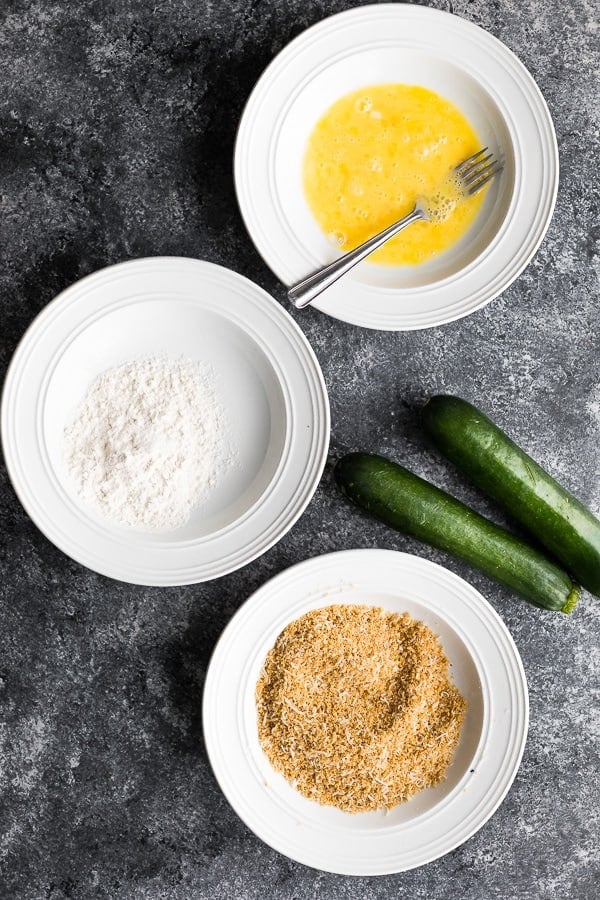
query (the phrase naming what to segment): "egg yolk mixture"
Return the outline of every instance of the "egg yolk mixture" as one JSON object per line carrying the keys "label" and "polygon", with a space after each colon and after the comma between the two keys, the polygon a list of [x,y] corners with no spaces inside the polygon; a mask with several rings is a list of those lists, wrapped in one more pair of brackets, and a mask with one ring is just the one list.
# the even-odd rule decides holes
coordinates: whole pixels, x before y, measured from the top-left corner
{"label": "egg yolk mixture", "polygon": [[482,144],[466,118],[452,103],[429,89],[403,84],[382,84],[360,89],[345,96],[332,105],[318,122],[310,136],[304,162],[303,180],[306,199],[317,221],[332,242],[344,251],[351,249],[410,212],[418,198],[431,199],[432,221],[414,223],[369,257],[373,263],[393,265],[414,265],[430,260],[457,242],[467,231],[477,215],[486,189],[471,197],[459,197],[456,183],[451,176],[454,167],[480,149]]}

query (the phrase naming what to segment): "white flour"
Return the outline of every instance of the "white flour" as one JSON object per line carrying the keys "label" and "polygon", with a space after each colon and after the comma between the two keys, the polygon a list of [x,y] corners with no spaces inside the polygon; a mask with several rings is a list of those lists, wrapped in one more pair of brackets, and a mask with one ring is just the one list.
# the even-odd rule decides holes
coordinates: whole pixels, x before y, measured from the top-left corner
{"label": "white flour", "polygon": [[221,476],[234,462],[225,413],[216,397],[212,372],[207,366],[193,362],[151,358],[107,370],[94,381],[64,435],[65,460],[80,498],[120,524],[158,530],[174,529],[186,523],[193,508],[202,502]]}

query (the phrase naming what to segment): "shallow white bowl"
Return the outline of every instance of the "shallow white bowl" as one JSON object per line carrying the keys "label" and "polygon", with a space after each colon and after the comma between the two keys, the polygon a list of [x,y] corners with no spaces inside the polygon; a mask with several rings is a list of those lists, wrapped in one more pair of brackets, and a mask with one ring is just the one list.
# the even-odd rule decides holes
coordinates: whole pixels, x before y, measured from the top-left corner
{"label": "shallow white bowl", "polygon": [[[322,473],[329,441],[329,405],[320,367],[304,335],[278,303],[252,282],[225,268],[192,259],[158,258],[121,263],[84,278],[58,296],[35,320],[16,351],[7,376],[2,401],[2,438],[7,468],[16,491],[35,524],[63,551],[94,570],[128,582],[163,585],[192,583],[215,578],[240,567],[264,552],[290,528],[310,501]],[[237,463],[184,527],[159,533],[118,526],[81,503],[63,460],[63,432],[91,382],[104,370],[128,361],[154,355],[208,362],[215,374],[217,391],[231,425],[231,441],[237,452]]]}
{"label": "shallow white bowl", "polygon": [[[203,704],[204,735],[210,762],[225,796],[241,818],[266,843],[295,860],[323,870],[350,875],[378,875],[402,871],[419,866],[451,851],[483,826],[502,801],[514,778],[524,749],[528,720],[527,685],[518,652],[503,622],[476,589],[448,570],[415,556],[384,550],[354,550],[321,556],[292,567],[263,586],[241,608],[224,631],[211,660],[206,679]],[[467,700],[468,708],[459,745],[445,781],[387,812],[350,814],[312,802],[298,793],[273,769],[259,744],[254,691],[265,658],[284,626],[310,610],[337,603],[367,604],[400,613],[405,611],[429,625],[439,635],[451,665],[451,676]]]}
{"label": "shallow white bowl", "polygon": [[460,242],[431,262],[416,266],[382,266],[364,262],[317,299],[314,305],[333,316],[362,326],[391,330],[409,330],[438,325],[471,313],[501,293],[521,272],[535,252],[551,220],[558,182],[558,155],[553,127],[545,102],[527,70],[506,46],[478,27],[458,17],[425,7],[401,4],[385,4],[354,9],[334,16],[308,29],[283,50],[263,73],[247,104],[240,124],[235,154],[235,177],[238,200],[248,231],[265,261],[288,286],[338,256],[314,219],[305,199],[302,184],[302,162],[309,133],[328,106],[347,92],[377,83],[396,82],[423,85],[445,96],[464,112],[483,141],[504,160],[504,173],[492,183],[475,223]]}

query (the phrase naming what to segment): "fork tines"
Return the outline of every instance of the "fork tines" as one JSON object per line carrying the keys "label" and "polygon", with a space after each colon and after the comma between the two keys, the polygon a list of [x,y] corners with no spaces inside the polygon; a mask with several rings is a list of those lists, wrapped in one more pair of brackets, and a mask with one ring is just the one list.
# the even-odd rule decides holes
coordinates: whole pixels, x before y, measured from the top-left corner
{"label": "fork tines", "polygon": [[503,169],[502,163],[494,157],[493,151],[488,153],[489,147],[484,147],[458,165],[455,170],[460,180],[463,190],[469,195],[475,194],[496,175]]}

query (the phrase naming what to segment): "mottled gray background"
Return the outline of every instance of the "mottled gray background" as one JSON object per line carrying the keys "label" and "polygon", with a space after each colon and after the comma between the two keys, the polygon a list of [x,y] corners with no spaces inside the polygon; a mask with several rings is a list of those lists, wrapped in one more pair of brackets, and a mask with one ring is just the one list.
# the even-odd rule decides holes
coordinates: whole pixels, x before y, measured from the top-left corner
{"label": "mottled gray background", "polygon": [[[259,561],[210,585],[150,590],[109,581],[68,560],[34,528],[2,475],[3,540],[0,618],[0,898],[212,898],[294,898],[434,898],[467,900],[594,897],[598,874],[598,601],[586,595],[571,618],[534,609],[468,568],[363,518],[338,497],[328,468],[310,508],[289,534]],[[504,804],[482,830],[458,850],[420,870],[387,878],[352,879],[323,874],[291,862],[260,843],[231,811],[208,769],[200,727],[201,688],[209,655],[224,625],[250,592],[292,563],[326,551],[369,546],[399,548],[445,563],[479,588],[507,622],[522,655],[530,686],[531,728],[522,766]],[[343,0],[196,0],[3,0],[0,4],[0,281],[3,371],[26,326],[56,293],[79,277],[114,261],[153,254],[182,254],[235,267],[284,302],[283,288],[257,256],[240,220],[231,181],[231,160],[235,129],[245,100],[262,69],[293,36],[330,13],[357,5]],[[408,401],[427,391],[455,391],[481,404],[547,468],[599,513],[600,416],[598,295],[598,8],[593,0],[465,0],[453,3],[435,2],[490,30],[518,54],[540,84],[556,124],[561,161],[561,182],[555,219],[533,263],[502,297],[466,320],[417,334],[385,334],[349,327],[311,310],[295,316],[316,349],[331,394],[333,454],[358,448],[392,454],[495,517],[499,513],[451,472],[423,442]]]}

